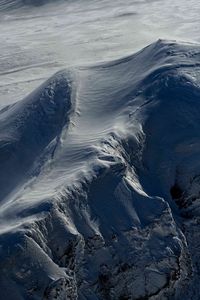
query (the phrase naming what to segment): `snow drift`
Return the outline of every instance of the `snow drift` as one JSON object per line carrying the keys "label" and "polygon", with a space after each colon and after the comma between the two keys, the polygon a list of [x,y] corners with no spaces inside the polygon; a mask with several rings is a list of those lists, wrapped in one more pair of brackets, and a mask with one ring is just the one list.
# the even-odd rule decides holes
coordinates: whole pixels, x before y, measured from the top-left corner
{"label": "snow drift", "polygon": [[199,211],[200,173],[199,157],[200,125],[200,83],[200,46],[192,44],[178,44],[174,42],[158,41],[132,56],[116,61],[88,68],[81,68],[57,73],[32,94],[20,102],[5,108],[0,113],[0,184],[1,188],[0,215],[0,242],[1,268],[0,277],[1,299],[121,299],[198,299],[199,295]]}

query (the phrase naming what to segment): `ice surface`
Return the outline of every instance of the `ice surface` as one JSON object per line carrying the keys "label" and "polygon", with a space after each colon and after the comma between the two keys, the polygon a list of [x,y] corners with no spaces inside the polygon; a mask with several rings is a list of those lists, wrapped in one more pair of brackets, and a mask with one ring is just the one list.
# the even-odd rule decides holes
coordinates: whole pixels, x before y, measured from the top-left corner
{"label": "ice surface", "polygon": [[114,299],[199,299],[199,250],[198,241],[200,174],[199,167],[200,97],[200,47],[196,44],[179,44],[175,42],[159,40],[135,54],[121,59],[89,67],[78,67],[57,73],[21,101],[3,108],[0,112],[0,185],[1,189],[0,216],[0,286],[2,299]]}

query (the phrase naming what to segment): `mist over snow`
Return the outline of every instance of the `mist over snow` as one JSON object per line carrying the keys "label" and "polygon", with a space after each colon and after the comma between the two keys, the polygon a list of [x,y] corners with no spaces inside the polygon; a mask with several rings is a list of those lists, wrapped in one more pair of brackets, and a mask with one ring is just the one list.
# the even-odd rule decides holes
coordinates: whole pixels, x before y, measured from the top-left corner
{"label": "mist over snow", "polygon": [[0,300],[43,300],[47,299],[72,300],[146,300],[200,300],[200,236],[199,232],[200,216],[200,57],[199,18],[200,4],[196,1],[136,1],[40,0],[0,0],[0,222]]}

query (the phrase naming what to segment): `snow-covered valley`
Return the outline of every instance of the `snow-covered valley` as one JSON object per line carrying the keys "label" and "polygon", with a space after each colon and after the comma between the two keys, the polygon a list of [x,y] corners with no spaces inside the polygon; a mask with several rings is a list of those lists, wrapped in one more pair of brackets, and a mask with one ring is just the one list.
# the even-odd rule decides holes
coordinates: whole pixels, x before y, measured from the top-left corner
{"label": "snow-covered valley", "polygon": [[[198,5],[194,0],[193,7],[189,7],[183,31],[183,20],[176,19],[176,28],[172,34],[170,14],[176,1],[168,4],[158,1],[127,1],[125,5],[120,1],[86,1],[51,1],[46,5],[39,6],[39,1],[0,1],[1,47],[0,60],[0,223],[0,299],[15,300],[63,299],[98,300],[129,300],[156,299],[199,300],[200,255],[199,234],[200,212],[199,208],[200,182],[199,146],[200,136],[200,48],[195,27],[190,18],[195,22],[195,15],[198,11]],[[188,42],[161,40],[153,41],[160,35],[183,38]],[[182,16],[180,4],[177,15]],[[157,22],[149,17],[156,16]]]}

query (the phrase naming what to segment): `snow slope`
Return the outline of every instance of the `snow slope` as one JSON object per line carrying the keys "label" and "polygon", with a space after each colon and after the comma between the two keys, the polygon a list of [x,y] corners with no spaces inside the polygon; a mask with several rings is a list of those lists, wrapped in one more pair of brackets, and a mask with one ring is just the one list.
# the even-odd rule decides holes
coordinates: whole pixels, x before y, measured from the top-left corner
{"label": "snow slope", "polygon": [[126,58],[94,66],[59,71],[22,101],[3,108],[0,112],[0,246],[0,288],[1,292],[0,299],[79,299],[83,300],[108,299],[195,299],[199,299],[199,199],[200,183],[199,176],[200,104],[199,100],[200,92],[200,47],[196,44],[178,44],[174,42],[161,40]]}

